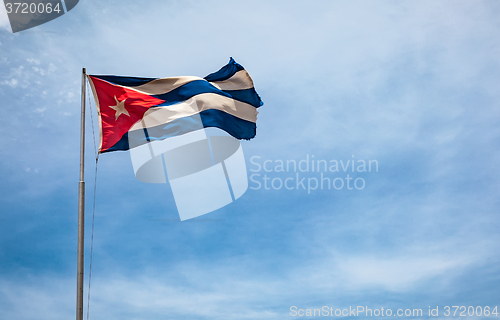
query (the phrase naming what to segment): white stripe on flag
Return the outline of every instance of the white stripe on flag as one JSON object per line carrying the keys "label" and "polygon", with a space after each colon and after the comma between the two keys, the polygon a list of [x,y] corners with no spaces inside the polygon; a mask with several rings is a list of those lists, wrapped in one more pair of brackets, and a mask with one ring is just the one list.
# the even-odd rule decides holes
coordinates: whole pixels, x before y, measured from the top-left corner
{"label": "white stripe on flag", "polygon": [[250,89],[254,87],[253,81],[249,75],[246,70],[241,70],[236,72],[232,77],[226,80],[222,81],[210,82],[215,86],[221,90],[239,90]]}
{"label": "white stripe on flag", "polygon": [[[155,107],[148,109],[144,115],[143,119],[147,128],[165,124],[179,118],[188,117],[199,113],[205,110],[213,109],[222,111],[244,120],[256,123],[258,112],[256,108],[250,105],[221,95],[210,93],[206,93],[198,95],[183,102],[172,105],[161,107]],[[142,125],[138,121],[130,130],[143,129]]]}
{"label": "white stripe on flag", "polygon": [[192,81],[201,80],[206,81],[202,78],[191,76],[181,76],[179,77],[173,77],[157,79],[151,81],[145,84],[138,86],[132,86],[126,87],[149,95],[155,95],[164,94],[169,92],[175,89]]}
{"label": "white stripe on flag", "polygon": [[[190,82],[197,80],[201,80],[206,81],[202,78],[193,76],[182,76],[178,77],[173,77],[156,79],[142,85],[136,86],[125,86],[125,87],[150,95],[155,95],[166,94]],[[249,89],[254,87],[253,81],[246,70],[240,70],[234,74],[231,78],[223,81],[211,82],[210,83],[220,90],[242,90]]]}

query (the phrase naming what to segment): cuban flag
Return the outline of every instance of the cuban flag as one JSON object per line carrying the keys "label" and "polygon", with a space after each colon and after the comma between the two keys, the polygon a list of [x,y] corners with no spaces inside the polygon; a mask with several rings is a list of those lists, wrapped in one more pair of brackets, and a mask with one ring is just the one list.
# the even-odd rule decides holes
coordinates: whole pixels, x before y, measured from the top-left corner
{"label": "cuban flag", "polygon": [[[109,75],[88,75],[88,79],[94,94],[99,117],[100,133],[99,153],[122,150],[128,150],[134,147],[184,134],[208,127],[215,127],[223,130],[236,139],[252,139],[256,133],[257,109],[263,104],[254,87],[252,79],[243,67],[231,58],[228,64],[218,71],[203,78],[192,76],[185,76],[165,78],[144,78]],[[147,129],[147,136],[141,133]]]}

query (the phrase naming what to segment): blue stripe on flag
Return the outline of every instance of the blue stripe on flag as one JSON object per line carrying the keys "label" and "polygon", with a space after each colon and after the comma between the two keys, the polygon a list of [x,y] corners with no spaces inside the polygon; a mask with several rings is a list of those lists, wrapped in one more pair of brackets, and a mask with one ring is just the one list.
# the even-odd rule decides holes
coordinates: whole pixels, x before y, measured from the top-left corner
{"label": "blue stripe on flag", "polygon": [[[161,140],[184,134],[190,132],[201,129],[203,127],[215,127],[224,130],[232,136],[238,139],[244,139],[248,140],[256,136],[256,124],[236,117],[219,110],[210,109],[189,117],[180,118],[166,124],[153,127],[147,129],[147,138],[142,134],[132,134],[134,140],[138,136],[145,137],[139,140],[132,141],[132,145],[137,146],[142,145],[150,141]],[[100,153],[115,151],[124,151],[129,150],[129,132],[127,132],[114,146]],[[201,116],[202,125],[198,122]]]}
{"label": "blue stripe on flag", "polygon": [[204,79],[211,82],[220,81],[226,80],[233,76],[235,73],[241,70],[244,70],[244,67],[239,64],[231,57],[229,63],[218,71],[207,76]]}
{"label": "blue stripe on flag", "polygon": [[237,90],[224,90],[222,91],[228,94],[234,99],[243,102],[247,103],[257,108],[263,105],[263,103],[254,88],[249,88],[251,89]]}
{"label": "blue stripe on flag", "polygon": [[200,114],[204,127],[215,127],[224,130],[232,136],[237,139],[242,139],[249,140],[255,137],[256,133],[256,124],[250,121],[244,120],[220,110],[211,109],[200,112]]}
{"label": "blue stripe on flag", "polygon": [[124,86],[139,86],[147,83],[157,79],[158,78],[150,78],[128,77],[120,76],[108,75],[92,75],[92,76],[103,80],[117,85]]}
{"label": "blue stripe on flag", "polygon": [[261,101],[254,89],[236,90],[221,91],[205,80],[194,80],[175,89],[165,94],[153,95],[155,97],[166,101],[158,106],[166,106],[185,101],[196,95],[206,93],[213,93],[247,103],[257,108],[261,106]]}

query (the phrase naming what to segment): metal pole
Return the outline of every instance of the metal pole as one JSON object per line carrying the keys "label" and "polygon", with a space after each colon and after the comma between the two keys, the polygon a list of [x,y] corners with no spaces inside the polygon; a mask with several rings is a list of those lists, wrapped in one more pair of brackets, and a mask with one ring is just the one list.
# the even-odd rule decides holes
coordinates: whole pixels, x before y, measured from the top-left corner
{"label": "metal pole", "polygon": [[86,80],[86,69],[82,68],[82,83],[81,106],[81,128],[80,163],[79,199],[78,204],[78,247],[77,270],[77,292],[76,315],[76,320],[83,320],[83,287],[84,281],[83,277],[84,273],[84,231],[85,211],[84,212],[85,199],[84,164],[85,148],[85,96],[86,92],[85,88]]}

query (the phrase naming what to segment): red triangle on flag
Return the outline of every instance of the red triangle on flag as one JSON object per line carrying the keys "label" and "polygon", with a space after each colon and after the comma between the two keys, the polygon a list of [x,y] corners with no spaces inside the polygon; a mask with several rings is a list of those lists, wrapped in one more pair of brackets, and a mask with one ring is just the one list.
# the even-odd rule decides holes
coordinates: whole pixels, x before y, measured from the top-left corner
{"label": "red triangle on flag", "polygon": [[102,152],[112,147],[128,132],[133,125],[142,119],[146,111],[150,108],[165,102],[165,101],[143,93],[121,86],[117,85],[89,75],[93,88],[98,100],[98,111],[100,118],[101,142],[99,151]]}

